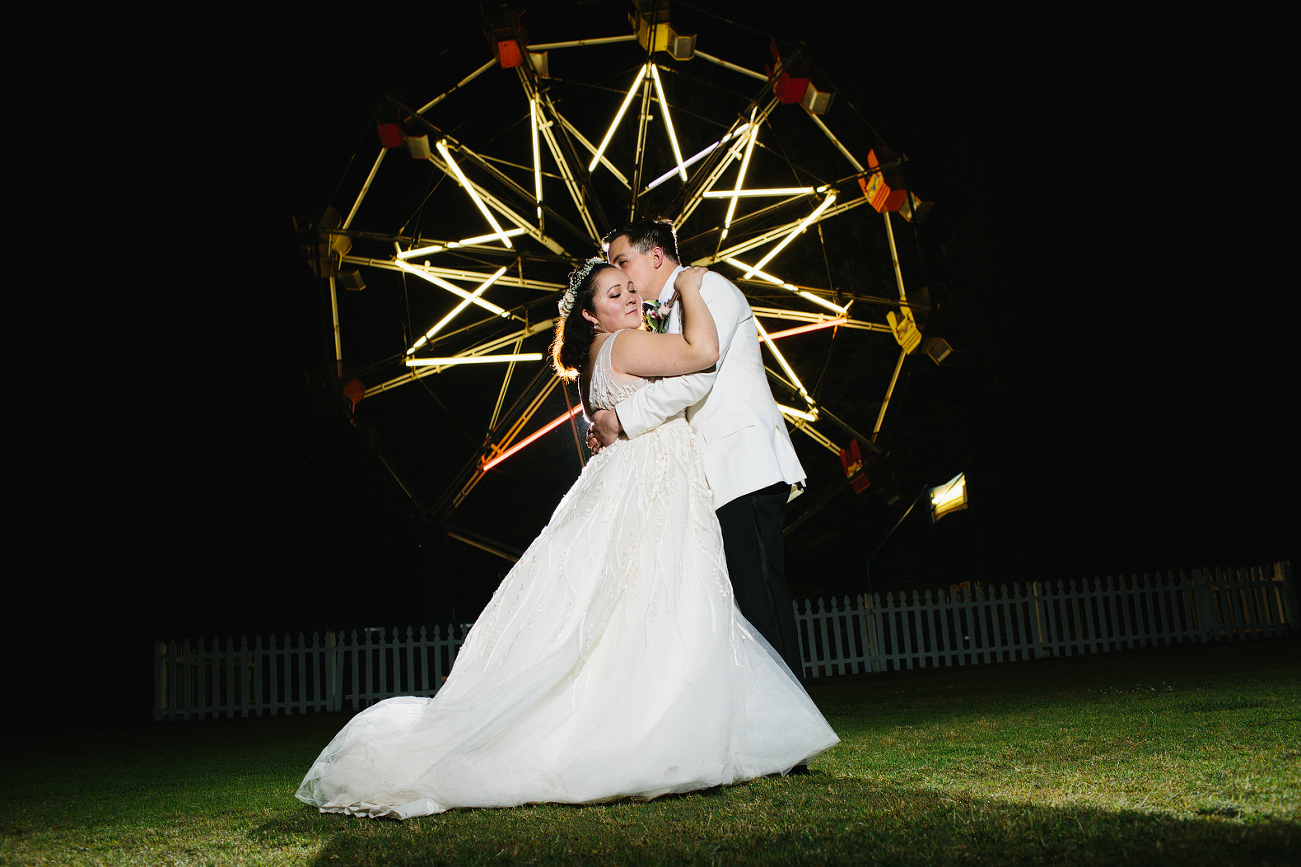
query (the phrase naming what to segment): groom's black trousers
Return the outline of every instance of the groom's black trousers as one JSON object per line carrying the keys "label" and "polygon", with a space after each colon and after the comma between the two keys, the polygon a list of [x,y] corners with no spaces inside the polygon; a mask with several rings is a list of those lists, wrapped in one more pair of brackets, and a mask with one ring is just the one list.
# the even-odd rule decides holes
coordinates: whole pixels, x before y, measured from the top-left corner
{"label": "groom's black trousers", "polygon": [[726,559],[735,597],[741,613],[774,647],[802,684],[804,680],[804,665],[789,587],[784,574],[784,544],[782,531],[790,485],[783,482],[738,498],[715,510],[721,527]]}

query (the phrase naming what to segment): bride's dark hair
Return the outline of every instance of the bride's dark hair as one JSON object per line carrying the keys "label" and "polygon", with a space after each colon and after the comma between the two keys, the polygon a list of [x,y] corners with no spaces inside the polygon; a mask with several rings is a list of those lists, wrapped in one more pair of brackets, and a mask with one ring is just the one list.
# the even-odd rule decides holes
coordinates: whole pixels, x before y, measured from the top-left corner
{"label": "bride's dark hair", "polygon": [[595,337],[594,325],[581,315],[584,310],[595,314],[594,295],[596,276],[603,271],[614,267],[603,260],[592,258],[571,273],[567,291],[559,303],[560,316],[557,321],[551,352],[553,366],[558,376],[566,380],[574,380],[587,363],[591,345]]}

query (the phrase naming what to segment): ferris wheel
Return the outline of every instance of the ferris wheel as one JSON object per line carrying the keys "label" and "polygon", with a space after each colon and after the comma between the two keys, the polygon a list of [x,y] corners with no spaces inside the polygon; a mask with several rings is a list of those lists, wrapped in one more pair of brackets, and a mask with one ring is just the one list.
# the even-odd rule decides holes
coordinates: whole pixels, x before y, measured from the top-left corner
{"label": "ferris wheel", "polygon": [[[923,286],[907,287],[895,237],[899,227],[920,220],[930,206],[906,188],[902,163],[818,75],[805,50],[706,17],[684,23],[664,0],[633,0],[613,24],[588,15],[573,34],[562,21],[530,20],[526,31],[519,11],[504,9],[486,16],[482,33],[469,33],[446,58],[466,66],[420,100],[386,96],[376,111],[369,171],[354,170],[340,182],[333,207],[294,220],[310,266],[328,288],[334,372],[353,409],[440,381],[460,380],[445,392],[475,395],[454,411],[470,443],[427,510],[445,516],[461,507],[484,479],[546,437],[563,437],[582,456],[578,397],[551,373],[547,352],[568,270],[599,251],[605,231],[641,216],[663,216],[674,221],[682,261],[720,271],[749,297],[776,400],[790,425],[840,464],[857,490],[905,361],[927,353],[938,363],[950,351],[941,339],[922,337],[929,303]],[[793,338],[815,332],[832,341],[871,341],[889,360],[861,378],[875,422],[857,426],[842,407],[824,405],[815,384],[830,362],[829,350],[788,350]]]}

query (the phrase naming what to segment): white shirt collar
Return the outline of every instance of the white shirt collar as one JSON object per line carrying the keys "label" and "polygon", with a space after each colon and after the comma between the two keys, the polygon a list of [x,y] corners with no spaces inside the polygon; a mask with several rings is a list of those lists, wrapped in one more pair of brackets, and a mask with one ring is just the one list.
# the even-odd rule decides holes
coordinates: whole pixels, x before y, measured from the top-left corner
{"label": "white shirt collar", "polygon": [[686,267],[679,264],[669,275],[667,280],[662,288],[657,300],[662,303],[667,303],[674,293],[676,277]]}

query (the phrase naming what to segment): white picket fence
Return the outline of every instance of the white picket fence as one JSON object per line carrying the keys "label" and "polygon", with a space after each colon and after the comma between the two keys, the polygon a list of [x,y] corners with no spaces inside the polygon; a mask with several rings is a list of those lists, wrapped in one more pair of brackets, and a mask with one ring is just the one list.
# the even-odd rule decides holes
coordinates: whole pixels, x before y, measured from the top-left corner
{"label": "white picket fence", "polygon": [[[1005,586],[894,595],[862,595],[796,609],[808,677],[1033,659],[1195,641],[1242,641],[1296,633],[1299,609],[1291,564],[1279,563],[1261,568],[1209,571],[1088,581]],[[156,643],[154,719],[181,720],[358,709],[395,695],[433,696],[452,667],[466,628],[372,631],[305,636],[276,638],[218,642]]]}
{"label": "white picket fence", "polygon": [[1238,641],[1280,636],[1297,630],[1298,607],[1296,585],[1289,562],[1260,568],[1184,572],[1090,580],[1018,585],[905,594],[863,595],[827,606],[819,599],[816,612],[808,601],[797,619],[803,643],[806,677],[1034,659],[1197,641]]}
{"label": "white picket fence", "polygon": [[288,634],[278,644],[274,635],[265,643],[258,635],[250,648],[247,637],[241,637],[238,648],[228,636],[224,650],[216,639],[209,649],[201,638],[193,648],[190,642],[156,643],[154,662],[155,683],[154,720],[201,719],[208,717],[255,716],[341,710],[346,702],[353,711],[394,695],[433,696],[450,670],[466,630],[449,626],[445,629],[408,628],[404,637],[394,628],[389,636],[381,629],[354,631],[347,638],[343,632],[312,633],[310,644],[301,632],[295,645]]}

